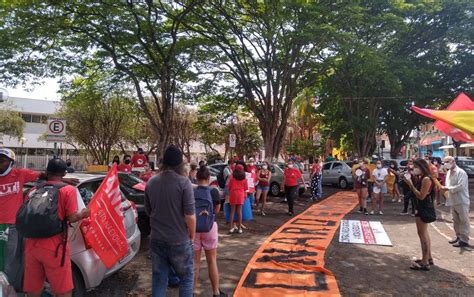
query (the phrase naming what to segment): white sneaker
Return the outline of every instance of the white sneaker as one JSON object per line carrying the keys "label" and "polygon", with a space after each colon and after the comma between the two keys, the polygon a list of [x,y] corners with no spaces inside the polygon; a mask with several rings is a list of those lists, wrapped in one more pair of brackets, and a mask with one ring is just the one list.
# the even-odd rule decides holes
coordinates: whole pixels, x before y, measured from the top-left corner
{"label": "white sneaker", "polygon": [[374,215],[374,212],[373,209],[370,213],[370,215]]}
{"label": "white sneaker", "polygon": [[229,234],[235,233],[237,230],[236,228],[232,228],[229,230]]}
{"label": "white sneaker", "polygon": [[379,211],[379,215],[383,215],[383,212],[381,211]]}
{"label": "white sneaker", "polygon": [[243,233],[243,230],[242,229],[238,229],[238,233],[241,234]]}

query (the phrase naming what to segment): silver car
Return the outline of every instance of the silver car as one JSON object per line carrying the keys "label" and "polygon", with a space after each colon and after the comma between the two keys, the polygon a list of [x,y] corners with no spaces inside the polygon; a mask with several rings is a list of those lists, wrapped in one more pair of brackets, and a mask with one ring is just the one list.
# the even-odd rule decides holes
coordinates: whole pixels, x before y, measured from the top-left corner
{"label": "silver car", "polygon": [[342,189],[346,189],[349,185],[353,183],[352,170],[350,166],[346,162],[342,161],[332,161],[328,162],[325,162],[322,168],[322,183],[325,184],[338,185]]}
{"label": "silver car", "polygon": [[[73,296],[83,296],[85,292],[100,285],[102,281],[122,268],[133,259],[140,249],[141,238],[141,234],[137,225],[138,217],[136,206],[122,195],[122,205],[126,235],[128,243],[128,253],[111,268],[107,269],[103,264],[93,249],[87,247],[79,227],[80,222],[74,223],[69,227],[68,234],[70,245],[70,251],[72,264],[74,289]],[[97,191],[105,176],[103,175],[79,174],[68,174],[67,178],[77,178],[81,182],[77,185],[78,195],[78,209],[84,208],[90,201],[93,195]],[[25,191],[29,187],[34,185],[25,185]]]}

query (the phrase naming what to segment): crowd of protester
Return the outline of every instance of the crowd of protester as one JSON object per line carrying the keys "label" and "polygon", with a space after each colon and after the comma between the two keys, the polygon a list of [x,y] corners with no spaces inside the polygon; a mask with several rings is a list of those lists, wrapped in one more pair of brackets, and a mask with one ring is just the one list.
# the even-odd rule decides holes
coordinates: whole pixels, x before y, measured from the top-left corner
{"label": "crowd of protester", "polygon": [[[225,183],[222,189],[210,186],[211,174],[205,161],[188,164],[184,161],[183,151],[171,144],[164,153],[158,169],[154,171],[142,149],[132,156],[126,154],[121,161],[116,155],[110,165],[116,163],[118,170],[128,172],[139,168],[141,179],[146,182],[144,207],[150,219],[150,253],[152,261],[152,286],[153,296],[165,296],[167,288],[172,281],[180,289],[180,296],[191,296],[197,293],[202,249],[204,250],[213,296],[228,296],[220,289],[217,256],[219,237],[216,215],[224,208],[220,204],[224,201],[229,207],[229,234],[242,234],[246,228],[244,224],[246,211],[255,212],[263,217],[267,215],[267,201],[272,175],[269,163],[265,161],[258,165],[252,157],[246,162],[233,157],[223,171]],[[456,236],[450,243],[457,247],[469,246],[469,198],[467,174],[456,165],[456,160],[448,155],[443,161],[428,154],[422,159],[410,160],[405,168],[400,168],[396,162],[391,162],[388,168],[384,168],[381,159],[371,163],[368,159],[355,160],[352,170],[353,180],[359,203],[358,212],[368,215],[383,215],[383,205],[388,192],[392,193],[392,203],[403,202],[402,216],[411,213],[415,218],[423,256],[409,268],[416,270],[429,270],[433,262],[428,224],[436,220],[435,207],[445,201],[446,205],[451,206]],[[44,173],[14,168],[15,154],[11,149],[0,148],[0,197],[2,204],[0,211],[0,225],[8,229],[7,233],[5,273],[13,283],[17,267],[14,259],[18,253],[17,240],[16,216],[23,203],[23,185],[28,182],[34,182],[41,178],[47,181],[34,189],[38,191],[40,187],[49,186],[58,189],[58,219],[70,223],[89,217],[91,211],[86,208],[78,211],[76,192],[73,186],[78,180],[65,178],[66,172],[75,172],[71,164],[58,158],[50,160]],[[27,239],[25,249],[25,278],[23,289],[30,296],[40,296],[47,278],[53,292],[59,296],[70,296],[73,288],[68,246],[62,233],[57,233],[44,239]],[[294,160],[290,159],[286,163],[280,188],[284,193],[289,215],[294,215],[294,203],[300,186],[307,190],[301,170],[295,166]],[[315,158],[310,170],[311,202],[322,200],[323,165],[322,158]],[[371,211],[367,209],[371,200]],[[62,254],[57,251],[62,246]]]}
{"label": "crowd of protester", "polygon": [[[443,204],[451,207],[454,228],[456,237],[448,242],[455,247],[469,247],[469,210],[470,202],[468,188],[468,177],[465,171],[456,165],[456,159],[450,156],[445,156],[443,165],[440,158],[431,156],[433,152],[429,151],[422,159],[414,159],[408,160],[406,168],[402,169],[392,160],[388,168],[383,168],[381,160],[376,160],[374,168],[369,169],[369,159],[355,160],[352,170],[354,182],[354,188],[358,196],[359,205],[358,212],[368,215],[383,215],[383,203],[387,192],[392,193],[392,202],[403,203],[403,208],[399,215],[406,215],[411,214],[415,219],[422,252],[421,260],[415,260],[410,268],[414,270],[430,270],[430,266],[434,265],[431,253],[431,241],[428,230],[428,225],[436,220],[436,208]],[[372,210],[368,213],[367,206],[367,201],[370,196],[372,200]]]}

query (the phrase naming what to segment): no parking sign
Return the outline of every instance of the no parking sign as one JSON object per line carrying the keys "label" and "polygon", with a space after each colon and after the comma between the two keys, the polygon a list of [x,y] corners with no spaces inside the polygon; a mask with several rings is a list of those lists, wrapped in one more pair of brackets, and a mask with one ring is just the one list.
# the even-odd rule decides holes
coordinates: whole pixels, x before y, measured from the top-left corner
{"label": "no parking sign", "polygon": [[57,118],[49,118],[47,122],[47,129],[48,127],[47,136],[47,141],[58,142],[60,142],[65,141],[66,133],[66,121],[65,119]]}

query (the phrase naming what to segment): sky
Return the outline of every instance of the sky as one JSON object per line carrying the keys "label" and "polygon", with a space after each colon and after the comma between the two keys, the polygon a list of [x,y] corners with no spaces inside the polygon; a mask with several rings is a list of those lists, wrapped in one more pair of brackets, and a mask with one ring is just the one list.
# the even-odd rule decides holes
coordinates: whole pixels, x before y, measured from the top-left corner
{"label": "sky", "polygon": [[5,87],[0,85],[0,88],[6,89],[8,93],[8,96],[13,97],[18,97],[34,99],[42,99],[55,100],[59,100],[60,98],[57,92],[59,89],[59,85],[56,79],[45,79],[41,85],[37,85],[34,89],[30,90],[26,90],[19,86],[16,88],[11,88]]}

